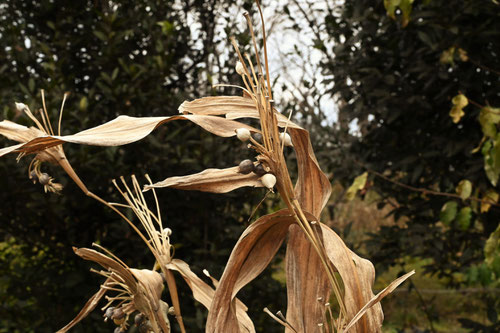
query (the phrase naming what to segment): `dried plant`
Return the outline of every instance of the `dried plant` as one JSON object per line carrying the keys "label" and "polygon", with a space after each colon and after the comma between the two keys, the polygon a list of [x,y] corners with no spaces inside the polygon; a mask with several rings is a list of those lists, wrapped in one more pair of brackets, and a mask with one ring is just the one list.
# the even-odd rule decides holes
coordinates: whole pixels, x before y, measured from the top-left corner
{"label": "dried plant", "polygon": [[[279,194],[287,208],[257,219],[243,233],[231,253],[220,281],[214,280],[215,290],[198,278],[182,260],[172,258],[173,250],[169,240],[171,231],[163,226],[155,193],[156,215],[149,210],[137,180],[132,176],[132,188],[122,179],[120,184],[113,182],[127,204],[110,203],[89,192],[81,182],[80,187],[84,192],[112,209],[125,219],[140,236],[151,251],[166,281],[177,321],[184,333],[184,329],[173,271],[178,271],[192,289],[194,297],[209,309],[206,332],[255,332],[253,324],[246,314],[246,308],[236,297],[237,293],[265,269],[287,237],[286,270],[288,302],[286,316],[269,314],[285,327],[285,332],[380,332],[383,318],[380,300],[410,276],[411,272],[394,281],[378,295],[373,294],[372,289],[375,273],[373,265],[350,250],[335,232],[318,220],[331,192],[330,182],[319,166],[314,154],[308,132],[280,113],[275,107],[270,82],[264,21],[257,1],[262,23],[263,53],[261,57],[250,17],[246,16],[255,51],[255,64],[248,54],[242,54],[233,38],[232,42],[239,59],[236,69],[242,79],[242,96],[227,96],[207,97],[184,103],[179,107],[180,116],[140,118],[121,116],[105,124],[68,136],[56,136],[45,127],[39,126],[40,132],[22,137],[10,135],[7,129],[21,126],[7,121],[0,122],[0,134],[23,143],[0,150],[0,156],[10,152],[17,152],[22,155],[36,153],[37,157],[50,151],[62,151],[62,143],[72,143],[105,146],[124,145],[144,138],[160,125],[173,120],[189,120],[216,135],[223,137],[235,137],[248,143],[248,148],[256,154],[254,159],[226,169],[209,169],[196,174],[169,178],[153,184],[149,179],[144,191],[165,187],[223,193],[245,186],[264,187]],[[154,332],[169,332],[168,319],[152,281],[142,282],[141,271],[131,270],[115,257],[111,258],[93,250],[77,248],[76,253],[84,258],[98,262],[107,270],[100,273],[108,278],[69,327],[77,322],[92,310],[105,292],[119,286],[116,291],[125,295],[120,306],[127,315],[137,310],[147,317]],[[295,152],[298,174],[295,185],[289,174],[284,154],[292,147]],[[141,223],[144,233],[119,210],[123,208],[132,209]],[[240,122],[244,118],[259,119],[260,129]],[[143,288],[150,288],[145,300],[134,295]],[[338,305],[339,312],[333,312],[330,302],[331,294]],[[78,184],[79,178],[73,173],[68,172]],[[156,276],[154,271],[147,271],[150,277]],[[27,133],[33,129],[22,129]]]}

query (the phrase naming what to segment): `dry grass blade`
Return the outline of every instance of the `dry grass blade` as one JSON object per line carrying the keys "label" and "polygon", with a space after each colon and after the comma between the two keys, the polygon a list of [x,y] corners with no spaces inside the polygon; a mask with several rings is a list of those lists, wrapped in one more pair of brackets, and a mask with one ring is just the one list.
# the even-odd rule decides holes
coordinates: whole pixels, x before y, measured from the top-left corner
{"label": "dry grass blade", "polygon": [[[289,236],[286,255],[287,306],[286,319],[297,332],[315,332],[318,328],[318,323],[322,323],[325,311],[324,303],[328,302],[331,289],[324,269],[321,260],[302,230],[296,225],[291,225],[289,231]],[[292,330],[286,329],[285,332],[292,333]]]}
{"label": "dry grass blade", "polygon": [[199,173],[185,176],[181,176],[171,177],[151,185],[145,185],[145,190],[153,188],[170,187],[185,190],[195,190],[216,193],[226,193],[239,188],[247,186],[254,187],[263,187],[260,177],[254,173],[251,173],[246,175],[238,172],[238,167],[230,167],[232,168],[220,169],[207,169]]}
{"label": "dry grass blade", "polygon": [[385,288],[370,300],[356,315],[351,321],[344,329],[344,333],[345,332],[349,331],[364,314],[373,306],[378,303],[386,296],[397,288],[398,286],[415,273],[414,270],[400,277],[392,282]]}
{"label": "dry grass blade", "polygon": [[289,211],[285,209],[262,217],[249,226],[244,232],[233,249],[215,294],[213,302],[210,309],[207,321],[206,332],[241,332],[237,316],[235,312],[235,305],[234,300],[237,292],[261,273],[267,266],[276,253],[287,234],[288,228],[294,221]]}

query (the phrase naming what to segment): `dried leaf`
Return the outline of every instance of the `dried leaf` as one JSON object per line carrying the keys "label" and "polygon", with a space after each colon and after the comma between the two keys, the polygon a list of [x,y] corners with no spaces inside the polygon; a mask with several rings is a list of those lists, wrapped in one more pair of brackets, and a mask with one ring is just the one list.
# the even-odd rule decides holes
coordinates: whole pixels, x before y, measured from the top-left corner
{"label": "dried leaf", "polygon": [[302,208],[311,213],[318,219],[330,196],[331,192],[331,187],[329,179],[321,170],[315,156],[309,136],[308,131],[301,129],[289,128],[297,158],[298,170],[298,179],[295,187],[295,191]]}
{"label": "dried leaf", "polygon": [[209,312],[206,328],[206,332],[241,332],[235,312],[235,305],[234,300],[237,292],[261,273],[265,269],[276,253],[285,237],[287,233],[288,228],[294,221],[288,210],[285,209],[262,217],[250,225],[244,232],[233,249],[215,294],[214,299]]}
{"label": "dried leaf", "polygon": [[[214,289],[207,284],[202,280],[190,269],[188,264],[181,260],[177,259],[173,259],[167,267],[172,270],[178,271],[182,276],[192,291],[195,299],[201,303],[209,310],[215,293]],[[247,307],[238,299],[236,299],[236,314],[242,331],[255,332],[255,329],[253,324],[247,313]]]}
{"label": "dried leaf", "polygon": [[[64,327],[57,331],[57,333],[65,333],[77,324],[95,309],[100,300],[105,294],[106,290],[101,287],[98,292],[89,299],[81,310],[75,318]],[[110,280],[107,279],[103,286]]]}
{"label": "dried leaf", "polygon": [[[347,312],[347,320],[354,318],[357,313],[371,300],[373,296],[372,288],[375,277],[375,271],[371,262],[358,256],[348,248],[343,241],[335,232],[325,225],[321,223],[321,228],[326,252],[328,257],[341,276],[344,286],[344,302]],[[380,304],[376,304],[366,311],[367,312],[353,327],[351,332],[371,332],[369,333],[381,332],[381,327],[383,319],[383,313]]]}
{"label": "dried leaf", "polygon": [[18,148],[16,152],[34,153],[60,144],[65,142],[90,145],[103,146],[115,146],[128,144],[142,139],[152,132],[154,129],[162,124],[175,120],[189,120],[210,132],[221,137],[230,137],[235,135],[235,130],[239,128],[246,128],[253,132],[260,132],[254,128],[236,121],[226,119],[222,117],[218,117],[198,115],[181,115],[169,117],[150,117],[140,118],[125,116],[120,116],[111,121],[96,127],[88,129],[73,135],[63,136],[44,136],[35,138]]}
{"label": "dried leaf", "polygon": [[347,332],[371,307],[378,303],[386,296],[397,288],[398,286],[415,273],[414,270],[400,277],[393,281],[385,288],[375,296],[362,308],[345,328],[343,332]]}
{"label": "dried leaf", "polygon": [[[323,322],[325,310],[325,303],[328,302],[330,293],[330,285],[320,258],[301,228],[297,225],[291,225],[289,229],[289,236],[286,254],[287,307],[286,318],[292,327],[298,332],[315,332],[318,328],[318,323]],[[292,330],[286,329],[285,333],[292,333]]]}
{"label": "dried leaf", "polygon": [[236,96],[215,96],[213,97],[204,97],[190,102],[186,101],[180,105],[179,110],[180,113],[200,115],[223,115],[229,112],[237,111],[242,112],[240,111],[256,112],[256,106],[252,98],[247,98]]}
{"label": "dried leaf", "polygon": [[151,185],[145,185],[145,190],[153,188],[170,187],[185,190],[194,190],[217,193],[226,193],[238,188],[247,186],[256,187],[263,187],[260,177],[254,173],[246,174],[238,173],[239,167],[230,167],[232,168],[220,169],[207,169],[199,173],[185,176],[170,177],[164,180]]}

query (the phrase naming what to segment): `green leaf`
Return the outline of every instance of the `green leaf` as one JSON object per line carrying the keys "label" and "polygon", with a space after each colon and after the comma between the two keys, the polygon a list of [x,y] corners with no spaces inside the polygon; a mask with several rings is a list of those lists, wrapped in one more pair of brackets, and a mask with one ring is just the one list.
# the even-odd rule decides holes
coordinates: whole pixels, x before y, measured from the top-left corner
{"label": "green leaf", "polygon": [[465,200],[469,198],[472,192],[472,184],[469,180],[463,179],[465,180],[460,181],[457,187],[456,188],[456,193],[463,199],[461,200]]}
{"label": "green leaf", "polygon": [[455,218],[457,214],[457,207],[458,205],[456,201],[448,201],[448,202],[444,204],[441,210],[440,215],[440,221],[447,225],[449,225]]}
{"label": "green leaf", "polygon": [[484,251],[485,261],[488,265],[492,265],[495,258],[499,256],[500,254],[500,224],[495,231],[491,233],[488,239],[485,244]]}
{"label": "green leaf", "polygon": [[497,130],[496,126],[500,121],[500,109],[498,108],[484,107],[481,111],[479,117],[479,121],[481,125],[484,135],[490,138],[494,138],[497,134]]}
{"label": "green leaf", "polygon": [[468,229],[470,226],[472,211],[471,207],[463,207],[459,212],[457,216],[457,223],[459,228],[464,231]]}
{"label": "green leaf", "polygon": [[346,196],[348,200],[353,200],[356,195],[357,192],[365,187],[367,179],[368,173],[366,172],[361,175],[357,176],[352,184],[347,191]]}
{"label": "green leaf", "polygon": [[95,30],[94,32],[93,30],[93,34],[98,38],[103,41],[107,41],[108,39],[107,37],[103,32]]}
{"label": "green leaf", "polygon": [[88,106],[88,101],[87,97],[83,96],[85,97],[82,97],[79,103],[79,109],[82,111],[86,111]]}

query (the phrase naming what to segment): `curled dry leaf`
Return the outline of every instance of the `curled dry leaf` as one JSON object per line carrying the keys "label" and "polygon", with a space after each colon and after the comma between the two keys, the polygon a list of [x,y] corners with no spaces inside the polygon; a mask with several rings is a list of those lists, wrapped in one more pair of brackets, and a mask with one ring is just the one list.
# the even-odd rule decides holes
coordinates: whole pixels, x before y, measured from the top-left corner
{"label": "curled dry leaf", "polygon": [[254,187],[263,187],[263,185],[259,178],[255,173],[243,174],[239,172],[239,167],[230,167],[232,168],[220,169],[207,169],[199,173],[185,176],[171,177],[151,185],[146,185],[145,190],[153,188],[170,187],[185,190],[194,190],[217,193],[226,193],[238,188],[247,186]]}
{"label": "curled dry leaf", "polygon": [[115,146],[128,144],[142,139],[152,132],[155,128],[165,123],[175,120],[189,120],[210,132],[221,137],[228,137],[235,136],[235,130],[239,128],[246,128],[253,132],[259,132],[257,129],[242,123],[220,117],[207,116],[201,115],[179,115],[168,117],[149,117],[141,118],[125,116],[120,116],[111,121],[93,128],[88,129],[73,135],[61,136],[55,136],[47,135],[31,139],[13,151],[27,153],[35,153],[51,147],[59,145],[66,142],[80,144],[103,146]]}
{"label": "curled dry leaf", "polygon": [[[188,264],[181,260],[177,259],[173,259],[171,263],[167,267],[172,270],[178,271],[184,279],[192,291],[195,299],[201,303],[208,309],[210,309],[215,293],[214,289],[207,284],[202,280],[190,269]],[[253,323],[247,313],[247,307],[237,298],[235,303],[236,307],[236,315],[240,326],[240,330],[244,332],[256,332]],[[213,277],[212,280],[216,280]]]}
{"label": "curled dry leaf", "polygon": [[238,291],[256,277],[265,269],[276,253],[287,234],[288,228],[294,221],[293,217],[287,209],[261,217],[249,226],[243,233],[234,248],[228,261],[213,300],[208,316],[206,328],[206,332],[245,332],[241,327],[241,322],[235,311],[235,297]]}

